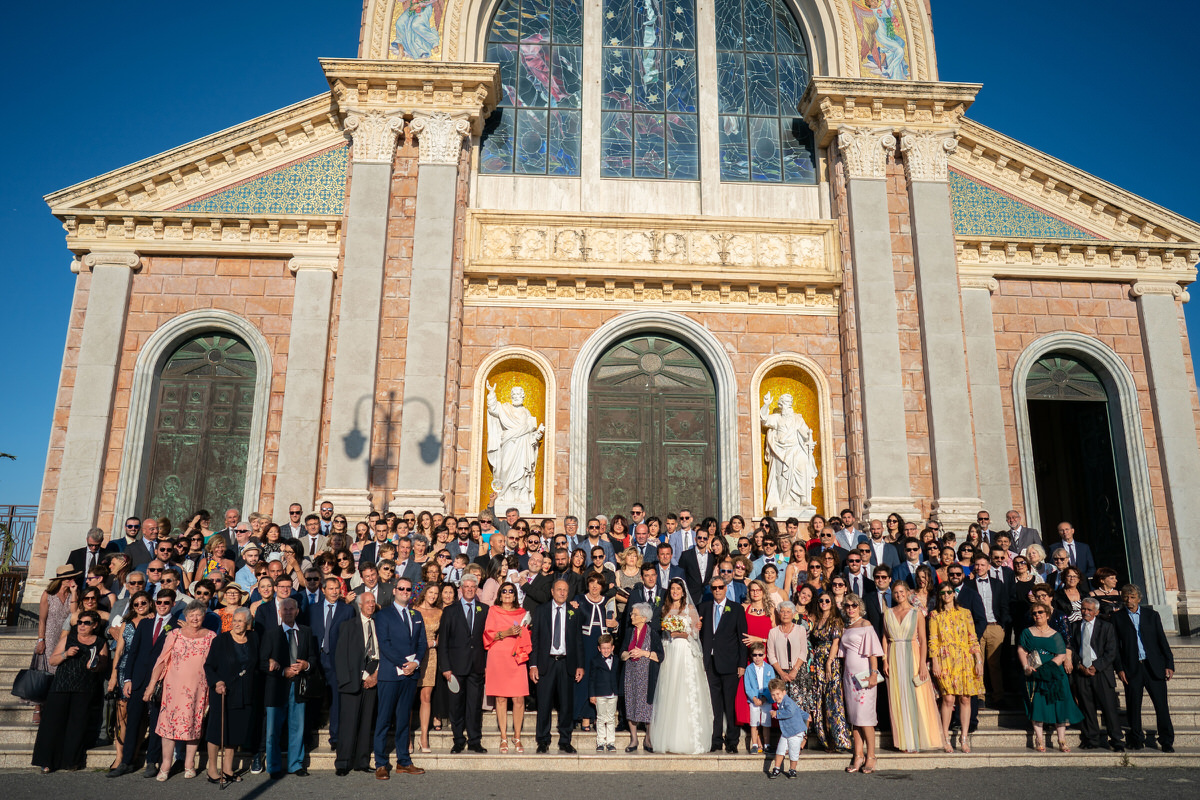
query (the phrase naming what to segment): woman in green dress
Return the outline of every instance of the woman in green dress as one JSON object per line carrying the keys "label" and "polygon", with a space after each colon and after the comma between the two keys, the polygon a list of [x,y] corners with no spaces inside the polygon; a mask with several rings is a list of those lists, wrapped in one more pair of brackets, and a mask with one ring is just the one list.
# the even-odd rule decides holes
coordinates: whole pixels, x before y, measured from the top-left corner
{"label": "woman in green dress", "polygon": [[1050,626],[1051,607],[1047,604],[1039,603],[1031,607],[1032,626],[1022,632],[1018,644],[1018,655],[1026,677],[1025,697],[1027,714],[1033,725],[1035,751],[1045,752],[1044,723],[1055,725],[1057,747],[1064,753],[1071,752],[1065,738],[1067,725],[1081,722],[1082,715],[1072,698],[1067,675],[1071,667],[1071,658],[1062,635]]}

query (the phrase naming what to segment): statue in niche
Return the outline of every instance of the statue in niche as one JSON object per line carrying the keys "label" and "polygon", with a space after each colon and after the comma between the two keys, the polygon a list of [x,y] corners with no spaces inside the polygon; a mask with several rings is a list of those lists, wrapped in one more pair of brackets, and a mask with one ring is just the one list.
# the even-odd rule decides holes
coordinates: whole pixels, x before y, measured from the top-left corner
{"label": "statue in niche", "polygon": [[815,459],[815,442],[812,430],[793,408],[793,396],[784,393],[779,399],[777,413],[771,413],[772,395],[768,392],[765,396],[759,415],[762,426],[767,430],[764,457],[768,467],[766,489],[766,513],[778,518],[796,517],[806,519],[817,512],[811,501],[817,474]]}
{"label": "statue in niche", "polygon": [[517,508],[521,514],[532,514],[535,501],[535,476],[538,447],[544,436],[545,425],[538,422],[524,405],[525,391],[519,386],[513,387],[510,394],[511,403],[502,403],[497,398],[494,384],[488,384],[486,401],[487,419],[487,458],[492,470],[492,489],[495,493],[494,506],[500,514],[506,508]]}

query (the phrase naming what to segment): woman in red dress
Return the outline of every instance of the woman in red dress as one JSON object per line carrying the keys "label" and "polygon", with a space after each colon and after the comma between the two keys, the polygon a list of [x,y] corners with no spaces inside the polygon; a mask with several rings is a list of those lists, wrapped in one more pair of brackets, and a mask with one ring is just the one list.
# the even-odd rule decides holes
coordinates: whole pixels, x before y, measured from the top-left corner
{"label": "woman in red dress", "polygon": [[528,625],[528,614],[518,603],[516,586],[511,582],[505,582],[499,587],[497,604],[490,606],[483,636],[487,657],[485,676],[485,694],[494,698],[496,719],[501,738],[500,754],[508,754],[507,709],[509,698],[513,704],[513,720],[514,746],[517,753],[524,753],[521,741],[525,701],[529,689],[528,662],[532,649]]}

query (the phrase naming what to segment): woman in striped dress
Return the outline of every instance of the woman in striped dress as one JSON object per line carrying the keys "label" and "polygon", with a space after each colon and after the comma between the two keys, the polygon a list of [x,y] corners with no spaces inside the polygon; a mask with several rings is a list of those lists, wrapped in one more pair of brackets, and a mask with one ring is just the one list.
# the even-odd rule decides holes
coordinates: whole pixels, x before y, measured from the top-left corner
{"label": "woman in striped dress", "polygon": [[884,670],[889,680],[888,698],[894,748],[910,753],[943,746],[940,718],[927,663],[927,643],[925,617],[908,602],[911,591],[905,582],[901,581],[892,586],[893,606],[884,611]]}

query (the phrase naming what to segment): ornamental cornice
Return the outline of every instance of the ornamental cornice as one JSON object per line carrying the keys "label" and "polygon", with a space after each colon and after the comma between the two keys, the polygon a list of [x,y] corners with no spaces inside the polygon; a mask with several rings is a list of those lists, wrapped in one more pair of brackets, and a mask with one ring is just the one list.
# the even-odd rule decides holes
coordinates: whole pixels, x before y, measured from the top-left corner
{"label": "ornamental cornice", "polygon": [[467,222],[466,273],[481,275],[548,275],[591,280],[642,280],[648,275],[689,283],[693,281],[832,286],[842,283],[835,221],[828,220],[803,221],[697,217],[662,218],[639,215],[600,215],[565,213],[536,213],[471,210]]}
{"label": "ornamental cornice", "polygon": [[326,93],[304,101],[45,196],[54,214],[60,216],[74,209],[97,211],[117,210],[139,212],[170,208],[234,182],[241,177],[259,174],[327,148],[342,138],[341,122],[331,109],[330,96]]}
{"label": "ornamental cornice", "polygon": [[471,135],[471,122],[466,116],[454,117],[445,112],[436,111],[429,113],[416,112],[410,125],[413,133],[417,135],[419,147],[418,164],[457,165],[460,157],[462,141]]}
{"label": "ornamental cornice", "polygon": [[800,102],[800,111],[814,132],[819,146],[828,146],[843,126],[878,128],[886,125],[893,128],[952,129],[957,127],[982,85],[978,84],[940,82],[892,81],[855,78],[813,77]]}
{"label": "ornamental cornice", "polygon": [[904,156],[904,167],[908,181],[946,182],[948,178],[948,158],[958,145],[955,131],[910,130],[906,129],[900,138],[900,149]]}
{"label": "ornamental cornice", "polygon": [[298,216],[208,215],[177,212],[147,215],[126,214],[119,212],[91,212],[80,208],[62,215],[68,249],[81,257],[86,268],[88,259],[105,257],[109,253],[136,254],[207,255],[338,258],[341,246],[341,217],[330,215]]}
{"label": "ornamental cornice", "polygon": [[887,178],[887,168],[889,159],[895,152],[897,141],[891,130],[887,128],[874,130],[846,126],[839,129],[837,141],[838,149],[846,168],[848,178],[881,180]]}
{"label": "ornamental cornice", "polygon": [[1055,212],[1087,229],[1094,230],[1115,241],[1126,241],[1175,243],[1200,241],[1200,224],[1144,199],[969,119],[962,119],[959,128],[959,146],[950,159],[951,165],[961,168],[963,172]]}
{"label": "ornamental cornice", "polygon": [[1040,280],[1105,281],[1127,282],[1142,280],[1164,283],[1192,283],[1197,277],[1196,265],[1200,258],[1200,244],[1095,241],[1074,239],[992,239],[970,236],[956,236],[957,260],[961,277],[1012,278]]}

